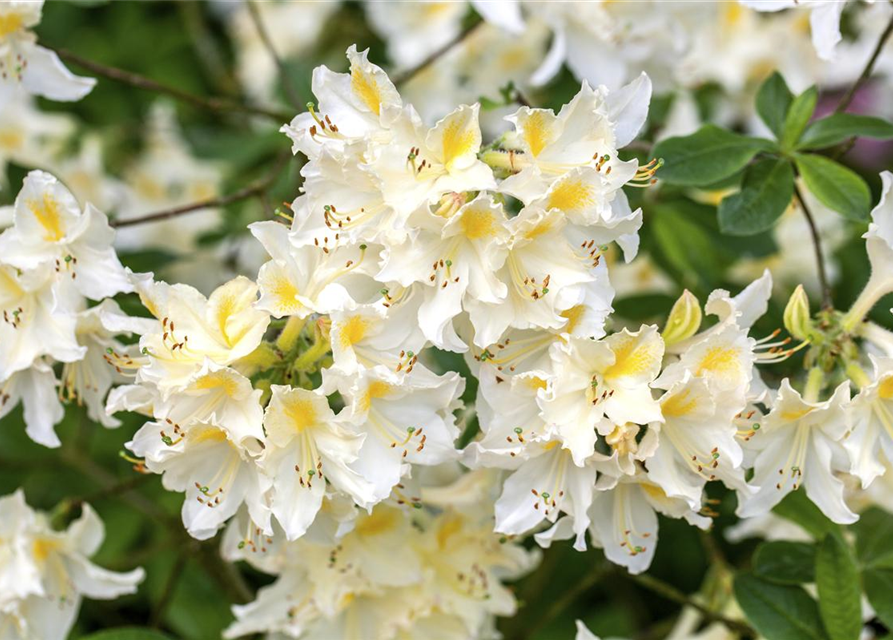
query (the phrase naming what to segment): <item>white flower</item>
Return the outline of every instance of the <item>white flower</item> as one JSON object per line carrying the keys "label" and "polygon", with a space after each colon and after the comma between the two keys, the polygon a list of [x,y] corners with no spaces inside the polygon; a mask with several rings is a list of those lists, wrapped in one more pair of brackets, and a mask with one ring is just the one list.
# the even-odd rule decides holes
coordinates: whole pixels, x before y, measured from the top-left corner
{"label": "white flower", "polygon": [[147,357],[147,362],[139,369],[138,380],[154,384],[163,394],[188,383],[190,377],[204,365],[207,359],[218,365],[229,365],[253,352],[260,344],[269,323],[269,315],[255,307],[259,287],[245,277],[239,277],[219,287],[207,298],[193,288],[182,284],[151,283],[138,286],[143,305],[160,321],[152,332],[144,334],[140,341],[140,349]]}
{"label": "white flower", "polygon": [[94,79],[75,76],[63,65],[56,53],[36,44],[36,36],[29,30],[40,22],[44,0],[11,0],[0,5],[0,106],[20,91],[58,101],[77,101],[89,93],[95,84]]}
{"label": "white flower", "polygon": [[752,496],[738,496],[743,499],[737,513],[742,517],[750,517],[767,512],[784,498],[787,494],[803,485],[809,498],[832,521],[843,524],[849,524],[857,520],[857,516],[848,508],[843,499],[844,483],[834,475],[835,470],[847,470],[841,460],[845,455],[840,443],[848,429],[844,406],[849,399],[849,382],[842,383],[828,400],[820,402],[806,400],[784,379],[772,410],[766,417],[761,427],[748,443],[758,451],[754,466],[754,474],[751,484],[758,489]]}
{"label": "white flower", "polygon": [[40,171],[33,171],[28,174],[16,199],[14,211],[14,226],[0,234],[0,254],[5,263],[24,270],[50,265],[54,267],[59,276],[70,279],[72,286],[84,296],[96,300],[123,292],[132,291],[127,275],[111,246],[115,232],[109,227],[106,216],[88,204],[83,213],[72,193],[50,174]]}
{"label": "white flower", "polygon": [[46,113],[38,109],[34,99],[26,94],[7,100],[3,107],[3,118],[0,124],[0,175],[4,176],[0,183],[6,183],[7,163],[12,162],[24,167],[44,166],[56,153],[60,152],[69,136],[73,134],[75,127],[75,121],[70,115],[58,113]]}
{"label": "white flower", "polygon": [[744,487],[743,453],[736,439],[737,428],[732,422],[739,409],[731,403],[715,400],[705,379],[693,377],[687,371],[684,378],[672,386],[660,399],[662,422],[651,426],[659,435],[659,443],[655,452],[646,462],[649,477],[669,496],[686,499],[693,510],[701,509],[702,492],[707,481],[721,479],[728,487]]}
{"label": "white flower", "polygon": [[468,306],[472,323],[478,332],[475,336],[486,340],[489,336],[479,331],[489,322],[485,317],[490,306],[498,306],[508,293],[507,285],[496,276],[508,256],[507,244],[509,236],[506,216],[502,206],[494,202],[489,196],[481,195],[455,212],[442,226],[435,221],[432,231],[420,230],[412,240],[392,247],[385,252],[384,266],[375,278],[384,283],[396,282],[405,288],[416,282],[422,283],[424,299],[419,309],[418,323],[427,339],[437,347],[463,352],[466,348],[455,332],[451,321]]}
{"label": "white flower", "polygon": [[464,380],[455,371],[438,377],[417,364],[412,373],[396,374],[382,366],[362,370],[349,376],[340,376],[330,369],[324,372],[325,384],[336,386],[349,404],[348,419],[365,438],[352,468],[374,485],[376,501],[384,499],[409,471],[412,465],[434,465],[459,458],[452,442],[460,435],[452,412],[457,406],[459,397],[464,389]]}
{"label": "white flower", "polygon": [[154,473],[163,474],[162,483],[167,490],[186,493],[181,512],[183,523],[190,535],[200,540],[210,538],[245,502],[254,522],[266,532],[270,533],[269,512],[265,497],[271,482],[263,475],[253,455],[259,451],[259,443],[250,440],[238,441],[237,436],[222,426],[200,423],[185,427],[165,422],[147,422],[125,446],[138,456],[145,458],[145,467]]}
{"label": "white flower", "polygon": [[738,0],[743,4],[756,10],[772,12],[792,8],[810,8],[810,22],[812,33],[812,41],[817,53],[822,60],[829,61],[835,59],[835,48],[842,39],[840,28],[840,21],[846,2],[834,0]]}
{"label": "white flower", "polygon": [[576,464],[580,465],[595,452],[595,445],[599,435],[608,436],[616,427],[630,423],[645,424],[662,421],[659,404],[653,397],[650,385],[658,374],[665,347],[655,326],[644,326],[634,334],[626,330],[598,341],[570,337],[566,344],[556,342],[551,351],[555,374],[541,403],[545,422],[555,425],[565,448],[572,452]]}
{"label": "white flower", "polygon": [[78,303],[62,290],[62,284],[55,281],[54,272],[50,265],[43,265],[35,270],[20,271],[0,263],[0,337],[0,380],[6,380],[14,373],[27,368],[38,358],[45,355],[62,362],[72,362],[82,359],[86,349],[78,344],[75,333],[76,319],[73,307]]}
{"label": "white flower", "polygon": [[691,509],[687,501],[667,496],[661,488],[649,479],[643,471],[635,475],[623,475],[614,487],[610,481],[607,488],[595,491],[589,514],[591,542],[595,545],[603,548],[606,556],[611,561],[625,567],[633,574],[644,572],[650,566],[658,541],[658,513],[673,518],[683,517],[700,528],[707,528],[710,524],[710,519],[699,515]]}
{"label": "white flower", "polygon": [[271,503],[272,510],[290,540],[301,537],[313,521],[321,506],[327,482],[333,487],[352,496],[358,505],[365,506],[374,503],[373,486],[348,466],[356,461],[367,435],[355,433],[342,415],[336,416],[329,407],[326,397],[320,393],[273,384],[271,401],[265,412],[266,447],[261,463],[266,472],[275,479]]}
{"label": "white flower", "polygon": [[17,625],[22,638],[39,638],[49,640],[65,640],[75,621],[82,597],[106,600],[134,592],[145,575],[141,568],[123,574],[106,570],[90,562],[88,558],[97,552],[105,536],[103,523],[89,505],[82,505],[82,515],[63,531],[53,531],[46,516],[31,510],[25,502],[23,491],[19,491],[0,500],[0,610],[12,614],[13,620],[0,618],[0,631],[4,631],[3,624]]}
{"label": "white flower", "polygon": [[[409,106],[400,111],[389,130],[390,137],[385,144],[371,145],[368,152],[370,170],[379,182],[384,202],[395,210],[399,216],[409,216],[422,206],[438,203],[446,194],[495,189],[496,185],[491,169],[478,158],[482,140],[479,124],[479,104],[460,107],[440,120],[433,129],[427,129],[413,108]],[[449,197],[443,207],[451,202]]]}
{"label": "white flower", "polygon": [[887,467],[893,459],[893,359],[886,357],[871,357],[874,368],[874,375],[870,384],[863,387],[857,396],[852,399],[847,409],[852,427],[851,432],[843,441],[843,445],[850,457],[851,463],[851,473],[860,478],[863,488],[867,488],[879,476],[884,474]]}
{"label": "white flower", "polygon": [[319,102],[319,112],[313,109],[294,118],[291,123],[282,127],[281,131],[293,140],[293,153],[300,152],[313,160],[324,146],[339,151],[347,143],[363,139],[367,136],[381,135],[402,106],[402,101],[395,87],[383,70],[368,61],[368,50],[359,53],[353,44],[346,53],[351,67],[349,73],[334,73],[323,65],[313,70],[312,90]]}
{"label": "white flower", "polygon": [[[350,246],[297,246],[290,241],[288,228],[277,222],[268,221],[250,224],[250,231],[261,243],[271,258],[259,271],[258,280],[261,296],[256,307],[268,312],[275,317],[292,316],[304,318],[313,313],[326,313],[353,302],[351,291],[355,289],[375,291],[374,283],[365,274],[374,267],[372,256],[366,256],[368,245]],[[294,206],[297,217],[307,201],[300,197]],[[356,297],[364,297],[355,291]]]}
{"label": "white flower", "polygon": [[24,419],[26,427],[26,433],[33,441],[48,447],[57,447],[62,444],[54,430],[54,426],[60,422],[64,416],[64,409],[59,399],[56,387],[57,383],[55,375],[51,367],[42,360],[36,360],[30,367],[15,373],[0,383],[0,419],[6,416],[21,402],[24,409]]}

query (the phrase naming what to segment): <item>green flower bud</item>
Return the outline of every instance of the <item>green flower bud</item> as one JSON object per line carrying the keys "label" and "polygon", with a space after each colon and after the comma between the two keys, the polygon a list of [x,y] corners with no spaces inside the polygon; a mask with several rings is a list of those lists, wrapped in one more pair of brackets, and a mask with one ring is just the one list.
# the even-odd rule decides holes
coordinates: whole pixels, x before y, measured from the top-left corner
{"label": "green flower bud", "polygon": [[667,322],[662,333],[662,337],[666,345],[670,346],[686,340],[695,334],[700,327],[702,320],[702,311],[698,299],[686,289],[675,303],[668,317]]}
{"label": "green flower bud", "polygon": [[791,296],[784,311],[784,325],[787,330],[795,339],[807,341],[811,339],[814,331],[814,327],[811,318],[809,300],[802,285],[798,285]]}

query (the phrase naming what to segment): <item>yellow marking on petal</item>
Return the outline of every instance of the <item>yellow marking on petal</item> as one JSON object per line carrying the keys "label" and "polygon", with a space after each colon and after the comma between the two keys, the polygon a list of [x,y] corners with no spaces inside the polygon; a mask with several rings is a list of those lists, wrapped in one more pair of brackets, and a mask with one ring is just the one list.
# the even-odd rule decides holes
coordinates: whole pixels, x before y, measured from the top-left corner
{"label": "yellow marking on petal", "polygon": [[48,242],[55,242],[61,240],[64,236],[64,230],[62,226],[62,219],[58,202],[55,201],[50,194],[44,193],[41,201],[35,200],[29,200],[26,205],[45,231],[43,239]]}
{"label": "yellow marking on petal", "polygon": [[215,371],[207,374],[196,380],[194,384],[195,389],[203,390],[220,389],[228,396],[233,397],[237,392],[239,386],[236,379],[225,371]]}
{"label": "yellow marking on petal", "polygon": [[540,110],[535,110],[530,113],[523,123],[523,137],[529,148],[532,155],[535,157],[539,155],[549,141],[547,112]]}
{"label": "yellow marking on petal", "polygon": [[352,65],[351,72],[351,87],[354,92],[366,106],[371,111],[377,115],[381,114],[380,113],[382,99],[380,90],[377,82],[372,74],[365,72],[358,67]]}
{"label": "yellow marking on petal", "polygon": [[554,448],[560,444],[558,440],[552,440],[542,445],[542,449],[545,451],[548,451]]}
{"label": "yellow marking on petal", "polygon": [[235,312],[236,302],[234,296],[228,295],[222,297],[216,309],[216,319],[220,333],[224,338],[228,346],[232,346],[232,342],[227,334],[226,324],[229,318]]}
{"label": "yellow marking on petal", "polygon": [[267,288],[269,293],[274,299],[277,305],[289,309],[300,307],[296,299],[299,293],[298,289],[290,279],[283,273],[278,273],[272,277],[272,280],[268,283]]}
{"label": "yellow marking on petal", "polygon": [[20,131],[12,130],[4,130],[0,132],[0,148],[8,150],[20,150],[24,142],[24,136]]}
{"label": "yellow marking on petal", "polygon": [[661,501],[667,500],[667,496],[665,492],[658,486],[650,483],[644,483],[643,481],[640,485],[643,491],[650,496],[655,499]]}
{"label": "yellow marking on petal", "polygon": [[724,3],[721,20],[723,28],[730,30],[734,29],[743,19],[746,11],[746,9],[738,3],[731,2],[729,3]]}
{"label": "yellow marking on petal", "polygon": [[207,442],[213,442],[217,443],[227,441],[227,434],[222,429],[215,427],[210,427],[208,428],[203,428],[190,430],[188,433],[189,438],[193,444],[197,444]]}
{"label": "yellow marking on petal", "polygon": [[706,373],[710,373],[718,375],[726,375],[737,372],[741,369],[740,357],[740,352],[738,348],[730,347],[711,347],[701,360],[696,370],[695,375],[700,376]]}
{"label": "yellow marking on petal", "polygon": [[463,156],[473,152],[477,141],[474,129],[464,116],[459,115],[452,118],[444,129],[442,141],[443,163],[449,169],[454,162]]}
{"label": "yellow marking on petal", "polygon": [[572,334],[574,332],[584,316],[586,309],[585,305],[579,304],[581,305],[576,305],[560,313],[561,316],[568,320],[562,331]]}
{"label": "yellow marking on petal", "polygon": [[493,213],[487,209],[474,207],[465,210],[459,223],[465,236],[471,240],[475,240],[492,237],[495,233],[497,228],[495,217]]}
{"label": "yellow marking on petal", "polygon": [[32,554],[38,562],[44,562],[49,556],[53,552],[57,549],[58,545],[55,541],[46,539],[38,538],[33,542],[32,549]]}
{"label": "yellow marking on petal", "polygon": [[354,530],[359,536],[372,536],[379,535],[393,531],[397,529],[402,519],[399,510],[380,505],[373,510],[372,514],[357,519]]}
{"label": "yellow marking on petal", "polygon": [[798,420],[810,413],[813,409],[812,407],[802,408],[803,409],[782,411],[781,416],[780,414],[781,419],[787,422],[793,422]]}
{"label": "yellow marking on petal", "polygon": [[291,398],[283,400],[284,410],[284,414],[294,427],[296,432],[300,433],[316,424],[317,422],[317,411],[312,401],[305,399],[296,399]]}
{"label": "yellow marking on petal", "polygon": [[551,231],[553,227],[552,221],[547,218],[544,218],[531,228],[530,228],[524,233],[524,237],[529,240],[533,240]]}
{"label": "yellow marking on petal", "polygon": [[886,400],[893,399],[893,375],[883,380],[878,386],[878,394],[880,398]]}
{"label": "yellow marking on petal", "polygon": [[661,406],[662,414],[666,417],[681,417],[689,414],[697,408],[698,403],[698,399],[692,396],[690,389],[683,389],[662,402]]}
{"label": "yellow marking on petal", "polygon": [[363,397],[360,404],[363,411],[367,411],[371,408],[371,404],[373,400],[387,397],[390,393],[392,389],[391,385],[383,381],[375,380],[369,384]]}
{"label": "yellow marking on petal", "polygon": [[366,334],[369,323],[363,316],[357,315],[351,317],[340,326],[339,335],[341,347],[347,349],[363,340]]}
{"label": "yellow marking on petal", "polygon": [[437,540],[440,547],[442,548],[446,547],[449,540],[463,529],[464,523],[464,518],[456,513],[445,517],[444,521],[437,533]]}
{"label": "yellow marking on petal", "polygon": [[557,183],[553,188],[549,196],[547,203],[547,209],[558,209],[565,212],[580,210],[593,204],[593,191],[590,185],[584,184],[581,180],[575,179],[565,179]]}
{"label": "yellow marking on petal", "polygon": [[535,391],[546,388],[547,384],[546,380],[542,378],[534,376],[535,377],[531,377],[523,378],[524,383],[530,390]]}
{"label": "yellow marking on petal", "polygon": [[24,24],[24,21],[22,15],[18,13],[10,13],[0,15],[0,38],[6,37],[22,28]]}
{"label": "yellow marking on petal", "polygon": [[636,375],[643,373],[653,366],[659,357],[661,342],[650,338],[647,342],[640,342],[637,336],[624,336],[617,343],[610,346],[615,355],[615,363],[606,370],[604,374],[605,379]]}

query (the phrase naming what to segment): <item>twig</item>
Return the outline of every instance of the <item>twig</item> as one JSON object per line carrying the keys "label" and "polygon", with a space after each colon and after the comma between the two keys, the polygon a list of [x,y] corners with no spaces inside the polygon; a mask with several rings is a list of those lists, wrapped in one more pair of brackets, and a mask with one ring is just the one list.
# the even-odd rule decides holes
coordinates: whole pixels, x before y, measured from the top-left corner
{"label": "twig", "polygon": [[228,95],[238,95],[239,85],[225,63],[223,54],[211,33],[201,4],[190,2],[180,2],[177,6],[197,57],[212,80],[219,90]]}
{"label": "twig", "polygon": [[291,120],[291,114],[249,105],[224,98],[216,97],[205,98],[158,82],[149,78],[127,71],[93,62],[62,48],[54,51],[64,60],[82,67],[94,74],[135,87],[168,95],[195,106],[217,112],[234,112],[267,117],[278,122],[287,122]]}
{"label": "twig", "polygon": [[279,175],[287,159],[292,156],[288,153],[283,153],[270,175],[250,185],[228,195],[203,200],[134,218],[113,220],[108,224],[117,228],[164,220],[204,209],[220,207],[253,197],[262,195],[269,188]]}
{"label": "twig", "polygon": [[426,69],[440,58],[462,42],[467,38],[477,29],[484,24],[484,20],[479,20],[464,29],[454,38],[432,53],[418,64],[402,73],[395,75],[393,82],[395,86],[401,86]]}
{"label": "twig", "polygon": [[524,631],[520,638],[531,638],[548,623],[557,617],[581,595],[598,583],[610,571],[603,566],[592,569],[587,573],[573,586],[562,594],[558,599],[553,601],[550,607],[541,615],[536,618]]}
{"label": "twig", "polygon": [[881,35],[873,52],[860,75],[843,97],[835,110],[835,113],[843,113],[851,103],[857,92],[870,76],[877,61],[887,41],[893,32],[893,18],[892,18]]}
{"label": "twig", "polygon": [[831,295],[831,290],[825,266],[825,260],[818,229],[815,220],[807,206],[800,190],[795,185],[794,189],[795,195],[805,216],[809,226],[813,244],[817,266],[818,275],[822,292],[822,305],[824,309],[831,309],[833,306]]}
{"label": "twig", "polygon": [[300,107],[300,98],[284,63],[277,51],[268,31],[263,23],[260,13],[254,0],[245,0],[248,9],[259,36],[264,46],[267,50],[277,67],[281,78],[284,91],[291,104],[296,107]]}
{"label": "twig", "polygon": [[669,600],[685,606],[689,606],[699,611],[706,620],[724,624],[729,629],[747,637],[756,638],[757,634],[751,626],[745,622],[732,619],[709,609],[673,586],[647,574],[640,574],[629,576],[639,585]]}

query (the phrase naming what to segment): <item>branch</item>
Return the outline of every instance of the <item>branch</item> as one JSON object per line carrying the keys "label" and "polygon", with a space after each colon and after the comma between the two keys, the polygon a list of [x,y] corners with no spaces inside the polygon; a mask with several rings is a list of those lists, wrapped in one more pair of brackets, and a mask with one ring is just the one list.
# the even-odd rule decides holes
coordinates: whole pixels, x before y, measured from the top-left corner
{"label": "branch", "polygon": [[559,616],[569,606],[575,602],[577,598],[589,590],[610,572],[610,567],[602,566],[590,570],[574,585],[569,589],[561,594],[542,615],[537,616],[535,620],[524,630],[520,637],[525,639],[532,637],[548,623]]}
{"label": "branch", "polygon": [[893,32],[893,18],[892,18],[881,35],[873,52],[866,64],[861,74],[843,97],[835,110],[835,113],[843,113],[851,103],[857,92],[861,87],[869,78],[878,59],[887,41]]}
{"label": "branch", "polygon": [[395,76],[393,80],[394,85],[399,87],[400,85],[404,84],[426,69],[448,52],[461,43],[483,24],[484,20],[479,20],[464,29],[454,38],[432,53],[417,65]]}
{"label": "branch", "polygon": [[282,80],[283,88],[288,99],[294,107],[299,107],[301,103],[295,87],[284,63],[277,51],[268,31],[263,23],[260,13],[254,0],[245,0],[250,14],[259,36],[265,48],[266,48],[278,69]]}
{"label": "branch", "polygon": [[220,97],[205,98],[158,82],[147,77],[113,67],[106,66],[83,58],[78,55],[63,49],[55,50],[61,59],[81,67],[96,75],[127,84],[134,87],[167,95],[197,107],[216,112],[233,112],[266,117],[281,123],[291,121],[291,115],[262,107],[256,107]]}
{"label": "branch", "polygon": [[159,221],[175,217],[189,213],[209,208],[217,208],[263,194],[269,188],[279,175],[283,166],[291,155],[290,152],[282,154],[270,175],[250,185],[228,195],[211,198],[141,216],[135,218],[110,220],[109,225],[118,228]]}
{"label": "branch", "polygon": [[831,297],[831,290],[825,266],[825,260],[818,229],[815,220],[807,206],[799,188],[795,185],[794,191],[797,200],[805,216],[809,226],[816,259],[818,275],[822,292],[822,305],[824,309],[831,309],[833,305]]}
{"label": "branch", "polygon": [[743,621],[731,619],[709,609],[673,586],[647,574],[639,574],[629,576],[639,585],[673,602],[696,609],[707,620],[711,622],[718,622],[724,625],[730,630],[738,633],[745,637],[756,638],[757,634],[751,626]]}

